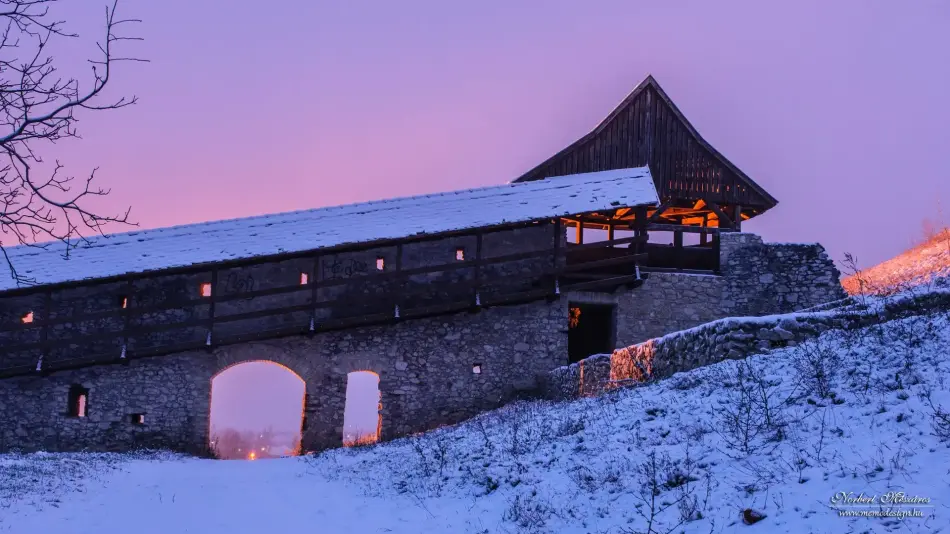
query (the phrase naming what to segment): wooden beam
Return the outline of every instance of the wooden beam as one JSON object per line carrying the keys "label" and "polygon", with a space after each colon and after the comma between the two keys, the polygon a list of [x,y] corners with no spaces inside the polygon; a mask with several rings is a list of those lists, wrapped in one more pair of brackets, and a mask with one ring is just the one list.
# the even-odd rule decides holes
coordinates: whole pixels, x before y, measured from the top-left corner
{"label": "wooden beam", "polygon": [[735,232],[735,230],[728,228],[724,228],[710,227],[704,228],[696,226],[687,226],[658,224],[653,224],[648,227],[649,230],[660,231],[680,231],[688,233],[700,233],[707,232],[705,233],[715,234],[729,232]]}
{"label": "wooden beam", "polygon": [[733,226],[737,231],[741,231],[742,211],[742,206],[738,204],[734,206]]}
{"label": "wooden beam", "polygon": [[733,228],[733,223],[732,219],[725,214],[719,206],[715,203],[711,202],[707,204],[717,216],[719,220],[718,227],[726,227]]}
{"label": "wooden beam", "polygon": [[659,218],[669,207],[667,204],[661,204],[647,219],[647,224]]}

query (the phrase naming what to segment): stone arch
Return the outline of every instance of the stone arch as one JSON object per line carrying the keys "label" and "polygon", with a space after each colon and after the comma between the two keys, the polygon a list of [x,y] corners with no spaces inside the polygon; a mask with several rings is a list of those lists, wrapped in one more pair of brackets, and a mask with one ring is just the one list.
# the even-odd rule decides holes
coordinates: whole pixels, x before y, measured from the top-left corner
{"label": "stone arch", "polygon": [[279,344],[274,344],[263,342],[258,343],[240,344],[217,348],[213,353],[215,361],[215,369],[212,378],[216,377],[228,369],[240,364],[256,361],[265,361],[278,364],[292,372],[306,382],[306,377],[309,370],[306,364],[307,359]]}
{"label": "stone arch", "polygon": [[307,394],[311,389],[307,373],[309,369],[305,363],[307,359],[302,357],[299,353],[289,350],[281,345],[262,342],[258,343],[242,344],[218,348],[213,352],[214,366],[213,372],[207,384],[208,390],[208,412],[204,440],[206,444],[210,442],[213,423],[211,413],[214,380],[227,371],[241,365],[251,363],[265,363],[274,365],[288,372],[303,384],[303,393],[300,410],[302,415],[299,431],[302,440],[306,427]]}
{"label": "stone arch", "polygon": [[381,384],[384,378],[383,367],[377,356],[370,353],[350,353],[341,355],[338,367],[338,372],[345,376],[352,372],[366,371],[375,373],[380,379]]}

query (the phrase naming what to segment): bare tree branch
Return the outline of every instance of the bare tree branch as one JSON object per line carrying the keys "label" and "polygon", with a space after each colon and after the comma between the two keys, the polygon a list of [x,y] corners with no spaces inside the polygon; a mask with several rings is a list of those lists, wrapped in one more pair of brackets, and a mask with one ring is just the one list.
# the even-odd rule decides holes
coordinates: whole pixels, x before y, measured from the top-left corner
{"label": "bare tree branch", "polygon": [[129,224],[129,211],[111,215],[98,214],[86,207],[88,198],[108,195],[110,191],[93,185],[96,169],[77,185],[73,176],[64,175],[60,161],[44,176],[38,168],[44,162],[37,149],[44,142],[55,143],[66,138],[78,138],[76,110],[98,111],[122,108],[137,103],[137,97],[121,97],[112,101],[102,101],[102,94],[112,75],[113,65],[118,62],[146,60],[114,55],[116,42],[142,40],[138,37],[117,34],[117,27],[141,21],[116,18],[118,0],[105,7],[105,38],[97,43],[100,56],[87,60],[91,68],[90,84],[82,91],[80,79],[60,77],[56,61],[47,51],[52,39],[74,39],[80,36],[65,29],[65,21],[50,16],[50,7],[60,0],[0,0],[0,250],[12,276],[18,285],[29,285],[36,281],[19,274],[5,246],[22,245],[45,247],[52,242],[64,242],[67,257],[70,249],[86,241],[89,233],[102,234],[106,225],[112,223]]}

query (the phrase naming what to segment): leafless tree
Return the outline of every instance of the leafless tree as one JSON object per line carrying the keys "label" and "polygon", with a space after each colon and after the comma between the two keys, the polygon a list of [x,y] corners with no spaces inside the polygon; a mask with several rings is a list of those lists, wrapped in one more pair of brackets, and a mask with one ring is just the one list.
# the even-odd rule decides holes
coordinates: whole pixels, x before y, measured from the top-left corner
{"label": "leafless tree", "polygon": [[64,242],[66,252],[86,240],[89,234],[102,232],[108,223],[128,223],[129,211],[115,215],[97,214],[88,204],[89,198],[107,195],[109,191],[93,184],[95,169],[76,184],[73,177],[65,174],[60,162],[46,166],[43,158],[44,146],[78,136],[77,127],[77,111],[97,111],[122,108],[136,103],[136,97],[104,100],[103,91],[111,79],[116,63],[143,60],[118,54],[116,48],[121,42],[139,40],[139,36],[119,35],[118,30],[139,20],[116,18],[118,0],[111,5],[104,5],[104,38],[96,42],[99,51],[95,58],[87,60],[91,71],[87,80],[63,75],[64,65],[50,54],[50,49],[79,38],[79,34],[68,32],[66,22],[55,15],[57,0],[0,0],[0,161],[0,252],[18,286],[35,282],[19,274],[4,246],[22,245],[45,246],[47,242]]}

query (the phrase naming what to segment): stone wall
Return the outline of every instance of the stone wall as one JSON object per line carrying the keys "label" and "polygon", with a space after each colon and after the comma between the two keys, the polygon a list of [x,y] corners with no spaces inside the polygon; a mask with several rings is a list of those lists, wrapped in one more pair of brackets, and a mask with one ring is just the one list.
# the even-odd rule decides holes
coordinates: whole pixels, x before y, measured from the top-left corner
{"label": "stone wall", "polygon": [[653,272],[641,287],[612,294],[588,292],[574,292],[567,295],[570,302],[614,304],[616,308],[616,348],[623,347],[726,317],[737,316],[753,316],[796,311],[843,298],[845,294],[839,282],[840,274],[820,244],[764,244],[759,236],[746,233],[722,233],[720,248],[720,273],[716,275]]}
{"label": "stone wall", "polygon": [[[0,451],[18,448],[25,450],[124,450],[137,447],[167,448],[189,452],[203,452],[208,442],[211,381],[220,372],[240,362],[266,360],[287,366],[307,383],[303,447],[312,450],[341,445],[347,372],[366,370],[379,374],[382,410],[382,440],[461,421],[484,410],[497,407],[528,390],[537,390],[539,377],[567,362],[564,301],[539,302],[517,306],[489,308],[476,312],[319,334],[312,338],[297,336],[272,341],[216,348],[212,352],[196,351],[38,376],[0,380]],[[74,384],[88,389],[88,417],[80,418],[68,416],[68,391]],[[133,424],[132,414],[145,414],[145,425]],[[480,365],[480,374],[473,373],[473,364]]]}
{"label": "stone wall", "polygon": [[878,303],[870,310],[850,299],[837,300],[835,307],[825,305],[806,312],[758,317],[727,318],[616,350],[612,354],[596,355],[576,363],[553,370],[545,379],[544,392],[546,397],[553,399],[566,399],[595,395],[620,387],[668,377],[678,372],[686,371],[728,359],[740,359],[777,348],[793,346],[831,329],[850,330],[909,316],[950,310],[950,290],[919,295],[909,294],[893,301]]}

